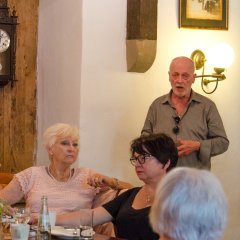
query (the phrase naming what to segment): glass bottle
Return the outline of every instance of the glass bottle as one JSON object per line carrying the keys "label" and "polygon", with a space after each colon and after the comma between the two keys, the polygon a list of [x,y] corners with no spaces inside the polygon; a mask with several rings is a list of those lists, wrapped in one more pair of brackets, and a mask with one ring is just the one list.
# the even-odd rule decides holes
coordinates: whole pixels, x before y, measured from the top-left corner
{"label": "glass bottle", "polygon": [[1,213],[0,216],[0,240],[4,240],[4,235],[3,228],[2,215]]}
{"label": "glass bottle", "polygon": [[41,208],[38,223],[38,228],[37,239],[40,240],[47,240],[51,239],[51,229],[49,216],[48,207],[47,197],[46,196],[42,196],[41,201]]}
{"label": "glass bottle", "polygon": [[0,240],[4,240],[3,224],[3,216],[2,216],[4,209],[4,203],[1,199],[0,202]]}

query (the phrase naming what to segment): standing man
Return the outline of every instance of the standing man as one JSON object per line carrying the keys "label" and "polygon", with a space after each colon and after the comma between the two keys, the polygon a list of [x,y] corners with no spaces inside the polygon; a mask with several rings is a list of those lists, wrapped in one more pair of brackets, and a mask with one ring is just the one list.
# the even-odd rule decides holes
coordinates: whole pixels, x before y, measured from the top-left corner
{"label": "standing man", "polygon": [[178,165],[181,166],[185,166],[209,169],[211,168],[211,157],[223,153],[228,149],[229,141],[227,138],[222,121],[216,106],[213,101],[193,91],[191,87],[195,80],[196,75],[193,61],[189,58],[182,56],[172,60],[169,71],[169,79],[172,88],[169,93],[158,98],[152,103],[148,111],[144,126],[142,130],[142,135],[147,135],[153,133],[157,133],[162,132],[167,134],[173,138],[177,145],[179,158]]}

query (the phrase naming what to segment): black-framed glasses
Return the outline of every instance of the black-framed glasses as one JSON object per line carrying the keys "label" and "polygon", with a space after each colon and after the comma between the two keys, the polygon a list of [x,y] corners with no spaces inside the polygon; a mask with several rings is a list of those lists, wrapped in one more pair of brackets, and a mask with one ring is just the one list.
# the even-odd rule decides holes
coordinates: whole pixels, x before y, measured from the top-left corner
{"label": "black-framed glasses", "polygon": [[138,163],[142,165],[143,164],[145,163],[146,159],[151,157],[153,155],[149,154],[145,153],[147,154],[141,155],[136,156],[138,157],[132,156],[130,159],[130,161],[133,166],[134,166]]}
{"label": "black-framed glasses", "polygon": [[172,130],[173,130],[173,133],[177,135],[179,132],[180,131],[179,124],[181,120],[182,119],[178,116],[174,117],[173,118],[175,122],[175,125]]}

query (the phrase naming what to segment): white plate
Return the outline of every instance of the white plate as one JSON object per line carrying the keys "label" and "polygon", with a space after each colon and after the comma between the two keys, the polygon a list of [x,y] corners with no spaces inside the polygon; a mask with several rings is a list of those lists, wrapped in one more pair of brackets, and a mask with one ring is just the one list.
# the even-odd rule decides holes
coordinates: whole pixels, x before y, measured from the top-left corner
{"label": "white plate", "polygon": [[77,235],[73,234],[75,230],[74,228],[65,228],[61,226],[54,226],[52,227],[51,228],[51,234],[55,236],[57,236],[61,238],[79,238],[79,229],[77,229]]}
{"label": "white plate", "polygon": [[[54,226],[52,227],[51,228],[51,234],[59,237],[63,237],[74,238],[74,237],[79,238],[77,237],[79,236],[73,234],[74,230],[73,228],[66,228],[59,226]],[[78,231],[78,235],[79,235],[79,229]]]}

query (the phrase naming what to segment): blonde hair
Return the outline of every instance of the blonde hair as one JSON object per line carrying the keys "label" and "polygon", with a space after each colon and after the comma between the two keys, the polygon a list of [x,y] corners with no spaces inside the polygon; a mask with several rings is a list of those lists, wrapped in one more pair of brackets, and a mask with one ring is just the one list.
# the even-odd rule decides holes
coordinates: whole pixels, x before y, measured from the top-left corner
{"label": "blonde hair", "polygon": [[58,123],[56,124],[55,124],[46,129],[43,136],[43,143],[46,149],[48,150],[51,146],[55,144],[58,139],[61,138],[70,137],[79,141],[79,133],[78,128],[69,124],[62,123]]}

